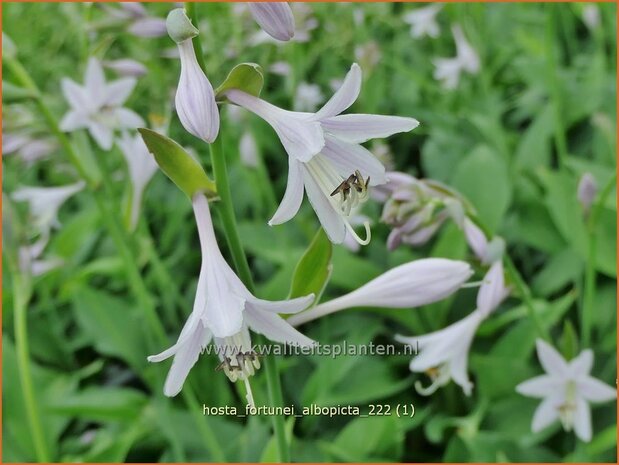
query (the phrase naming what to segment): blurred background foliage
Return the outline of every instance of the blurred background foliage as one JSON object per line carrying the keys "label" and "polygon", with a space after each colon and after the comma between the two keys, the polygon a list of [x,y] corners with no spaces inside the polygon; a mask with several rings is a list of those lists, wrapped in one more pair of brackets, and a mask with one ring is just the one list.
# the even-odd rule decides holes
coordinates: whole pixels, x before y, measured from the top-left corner
{"label": "blurred background foliage", "polygon": [[[412,39],[402,16],[420,5],[380,3],[315,3],[295,6],[298,27],[307,26],[310,41],[285,44],[251,43],[258,26],[228,3],[197,4],[209,78],[217,86],[237,62],[256,62],[265,69],[264,99],[291,109],[300,83],[316,84],[329,97],[333,80],[342,78],[354,60],[365,71],[361,95],[353,111],[416,117],[422,126],[370,148],[390,152],[392,168],[445,182],[468,197],[489,229],[505,238],[508,252],[532,289],[536,305],[557,344],[567,353],[577,350],[584,270],[588,262],[588,232],[575,191],[583,173],[592,173],[600,187],[612,182],[616,167],[616,4],[598,4],[600,23],[593,29],[583,23],[583,4],[449,4],[437,15],[442,34],[436,39]],[[88,192],[75,195],[61,211],[62,228],[52,235],[46,254],[64,259],[64,266],[35,279],[27,314],[32,374],[50,460],[59,461],[211,461],[218,456],[195,421],[208,424],[226,461],[273,461],[275,451],[268,418],[202,417],[201,404],[244,406],[243,396],[215,369],[216,357],[202,357],[188,378],[198,402],[164,399],[160,383],[168,365],[147,365],[146,356],[159,351],[141,309],[128,292],[123,265]],[[415,393],[407,357],[284,358],[280,362],[285,404],[352,405],[414,403],[417,411],[414,419],[318,417],[288,420],[294,461],[557,461],[616,461],[616,410],[609,404],[593,409],[594,439],[585,445],[556,425],[537,435],[529,432],[536,401],[515,394],[514,385],[541,372],[534,353],[535,332],[519,299],[511,298],[481,327],[472,351],[470,368],[476,388],[469,399],[453,384],[426,398]],[[3,3],[3,29],[17,46],[20,59],[41,89],[54,114],[61,118],[67,108],[58,85],[63,76],[81,82],[88,55],[104,59],[132,58],[148,66],[127,105],[154,123],[171,117],[170,136],[194,151],[210,173],[206,146],[185,132],[170,108],[179,71],[178,59],[163,57],[174,44],[167,38],[138,38],[113,23],[102,5],[73,3]],[[260,298],[285,298],[293,270],[317,229],[317,220],[306,201],[295,220],[272,229],[266,225],[284,191],[287,171],[286,156],[269,126],[251,114],[231,118],[225,107],[222,136],[231,174],[236,213]],[[141,271],[171,341],[175,339],[192,305],[201,258],[190,202],[161,174],[157,174],[145,193],[141,223],[129,246],[135,251]],[[391,343],[394,333],[417,334],[439,329],[469,313],[475,306],[475,289],[468,289],[443,302],[415,310],[354,309],[305,325],[304,332],[322,342]],[[372,243],[357,253],[335,246],[332,277],[324,297],[342,295],[397,264],[428,256],[470,259],[461,233],[451,224],[426,246],[386,252],[387,226],[380,224],[380,205],[368,204],[365,213],[375,220]],[[597,354],[593,374],[611,385],[616,376],[616,198],[609,194],[595,231],[597,284],[591,346]],[[35,460],[19,379],[13,331],[14,275],[3,267],[3,462]],[[78,179],[61,149],[46,159],[27,166],[17,157],[3,158],[3,192],[10,193],[19,185],[56,186]],[[448,92],[433,77],[432,58],[455,55],[450,26],[458,22],[482,60],[479,75],[463,75],[457,88]],[[118,213],[129,185],[125,163],[118,149],[105,153],[84,141],[80,153],[104,161],[115,196],[108,201]],[[260,155],[257,168],[242,165],[238,141],[247,129],[255,136]],[[34,109],[28,102],[10,103],[5,94],[3,133],[12,108]],[[25,205],[16,205],[12,225],[27,228]],[[164,17],[172,6],[164,3],[145,5],[152,16]],[[266,382],[260,373],[252,381],[258,399],[265,399]],[[269,71],[278,61],[290,65],[288,76]],[[38,114],[30,126],[46,134]]]}

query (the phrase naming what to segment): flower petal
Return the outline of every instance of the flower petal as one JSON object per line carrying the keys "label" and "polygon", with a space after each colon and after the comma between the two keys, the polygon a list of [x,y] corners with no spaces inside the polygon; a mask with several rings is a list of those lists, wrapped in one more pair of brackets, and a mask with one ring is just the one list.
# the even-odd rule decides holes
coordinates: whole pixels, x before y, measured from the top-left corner
{"label": "flower petal", "polygon": [[590,407],[585,399],[578,397],[576,400],[576,410],[574,416],[574,432],[578,438],[585,442],[590,442],[592,437],[592,429]]}
{"label": "flower petal", "polygon": [[406,117],[363,114],[349,114],[347,115],[341,115],[321,120],[324,130],[332,134],[345,141],[353,143],[362,143],[375,138],[385,138],[397,133],[406,132],[413,130],[420,124],[416,119]]}
{"label": "flower petal", "polygon": [[85,74],[85,83],[84,81],[85,90],[89,96],[95,103],[96,109],[104,105],[105,101],[107,84],[106,85],[104,72],[100,61],[92,57],[88,61],[87,68]]}
{"label": "flower petal", "polygon": [[532,422],[532,432],[537,433],[551,424],[559,418],[559,407],[561,403],[561,399],[555,396],[552,396],[544,399],[537,408],[534,414]]}
{"label": "flower petal", "polygon": [[536,343],[538,358],[543,368],[548,374],[557,376],[564,378],[568,373],[568,365],[564,358],[551,346],[541,339],[537,339]]}
{"label": "flower petal", "polygon": [[617,396],[617,391],[609,385],[597,379],[590,376],[586,376],[577,381],[579,392],[586,400],[594,402],[606,402],[615,399]]}
{"label": "flower petal", "polygon": [[310,347],[315,345],[315,341],[302,334],[283,319],[280,316],[263,311],[254,308],[248,307],[245,313],[245,317],[248,325],[253,331],[264,335],[272,341],[305,347]]}
{"label": "flower petal", "polygon": [[128,28],[128,32],[138,37],[147,38],[151,38],[162,37],[168,34],[167,33],[165,18],[146,17],[138,19]]}
{"label": "flower petal", "polygon": [[95,140],[101,149],[105,150],[110,150],[113,144],[113,134],[112,130],[103,124],[92,120],[87,122],[89,132]]}
{"label": "flower petal", "polygon": [[158,354],[146,357],[149,362],[160,362],[176,354],[179,348],[195,333],[198,324],[201,324],[198,314],[194,312],[188,318],[175,344],[169,348]]}
{"label": "flower petal", "polygon": [[339,244],[343,242],[346,232],[346,227],[343,218],[335,209],[306,168],[303,168],[303,175],[304,183],[308,198],[317,215],[319,220],[330,240],[334,243]]}
{"label": "flower petal", "polygon": [[321,153],[331,161],[340,175],[345,179],[355,172],[355,170],[359,170],[364,178],[370,177],[370,185],[378,185],[386,183],[385,167],[371,152],[360,145],[344,141],[329,135],[325,135],[325,145]]}
{"label": "flower petal", "polygon": [[288,41],[294,36],[295,28],[294,16],[290,7],[287,2],[249,2],[248,7],[254,19],[265,32],[275,39],[282,41]]}
{"label": "flower petal", "polygon": [[82,111],[71,110],[65,114],[61,121],[59,125],[60,129],[65,132],[70,132],[87,127],[89,123],[88,118]]}
{"label": "flower petal", "polygon": [[103,105],[112,106],[112,107],[121,105],[128,99],[138,81],[135,78],[127,77],[112,82],[106,85]]}
{"label": "flower petal", "polygon": [[531,397],[542,398],[547,397],[557,391],[561,385],[561,381],[556,378],[549,375],[541,375],[518,384],[515,389],[519,394]]}
{"label": "flower petal", "polygon": [[313,119],[320,120],[338,115],[351,106],[359,96],[362,80],[362,74],[361,69],[357,63],[353,63],[350,70],[347,74],[342,85],[325,105],[314,115]]}
{"label": "flower petal", "polygon": [[299,209],[303,199],[304,187],[301,162],[292,157],[289,157],[289,170],[286,190],[283,198],[277,210],[268,223],[271,226],[281,224],[289,220],[295,216]]}
{"label": "flower petal", "polygon": [[315,297],[313,293],[309,295],[288,300],[276,301],[269,301],[256,298],[252,298],[247,304],[259,310],[269,312],[283,314],[295,314],[307,308],[313,301]]}
{"label": "flower petal", "polygon": [[569,370],[572,375],[576,377],[589,374],[592,368],[593,364],[594,357],[593,352],[591,349],[584,350],[576,357],[569,362]]}
{"label": "flower petal", "polygon": [[144,121],[138,114],[133,111],[126,108],[115,108],[114,113],[120,128],[133,129],[144,126],[145,125]]}
{"label": "flower petal", "polygon": [[64,77],[61,81],[61,89],[64,96],[71,108],[83,112],[87,112],[92,108],[92,104],[86,90],[72,80]]}
{"label": "flower petal", "polygon": [[477,309],[487,316],[499,306],[502,301],[506,298],[507,294],[504,282],[503,262],[499,260],[492,265],[484,277],[477,296]]}

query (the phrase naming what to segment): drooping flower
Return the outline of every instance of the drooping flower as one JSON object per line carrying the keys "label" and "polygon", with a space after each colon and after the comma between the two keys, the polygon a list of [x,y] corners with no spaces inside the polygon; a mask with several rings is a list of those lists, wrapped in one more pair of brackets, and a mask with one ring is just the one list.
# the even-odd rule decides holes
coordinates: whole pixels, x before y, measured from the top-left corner
{"label": "drooping flower", "polygon": [[62,79],[61,84],[63,93],[71,108],[69,112],[64,116],[60,124],[61,131],[71,132],[85,127],[101,148],[108,151],[113,145],[113,134],[116,129],[134,129],[144,125],[142,118],[134,112],[122,106],[132,92],[137,82],[134,78],[122,78],[107,84],[101,64],[96,58],[90,58],[86,70],[83,87],[67,77]]}
{"label": "drooping flower", "polygon": [[390,270],[350,293],[319,305],[298,315],[291,317],[287,321],[295,326],[335,312],[349,308],[362,307],[406,308],[423,306],[443,299],[455,292],[468,280],[473,273],[467,262],[438,258],[430,258],[417,260],[401,265]]}
{"label": "drooping flower", "polygon": [[21,133],[7,133],[3,132],[2,137],[2,155],[9,155],[14,154],[17,156],[29,166],[37,161],[47,157],[57,148],[57,143],[52,139],[48,137],[38,137],[25,132]]}
{"label": "drooping flower", "polygon": [[11,194],[11,198],[16,201],[24,201],[28,202],[30,215],[32,219],[33,225],[37,230],[43,234],[47,233],[52,228],[59,228],[58,212],[61,206],[72,196],[84,188],[85,182],[81,181],[74,184],[58,187],[34,187],[24,186],[17,189]]}
{"label": "drooping flower", "polygon": [[176,110],[183,127],[191,134],[209,143],[213,142],[217,137],[219,130],[220,120],[213,87],[198,63],[192,40],[199,32],[192,24],[182,8],[171,10],[167,20],[168,31],[172,39],[177,42],[181,64],[181,72],[175,99]]}
{"label": "drooping flower", "polygon": [[434,78],[443,82],[443,86],[447,89],[452,89],[456,88],[459,82],[460,75],[463,71],[473,75],[479,72],[480,66],[480,60],[478,55],[467,40],[460,26],[455,24],[452,28],[452,32],[456,45],[456,56],[453,58],[438,58],[434,60],[435,69]]}
{"label": "drooping flower", "polygon": [[279,313],[292,314],[304,309],[314,300],[314,295],[274,302],[262,300],[254,297],[227,264],[218,247],[214,232],[207,198],[198,192],[192,200],[201,245],[202,263],[193,309],[175,345],[159,354],[147,358],[152,362],[159,362],[174,355],[174,360],[165,382],[164,391],[165,396],[174,396],[180,391],[189,372],[206,346],[213,338],[224,371],[231,381],[242,380],[248,385],[248,379],[259,366],[256,354],[252,353],[249,329],[264,335],[272,341],[308,347],[314,345],[313,341],[299,332],[277,314]]}
{"label": "drooping flower", "polygon": [[408,344],[419,350],[419,354],[414,357],[410,363],[409,367],[412,372],[426,373],[432,381],[429,387],[422,387],[420,381],[415,384],[416,390],[423,395],[429,395],[452,380],[461,387],[466,395],[471,395],[473,385],[469,379],[467,369],[469,351],[474,337],[480,324],[493,312],[508,295],[509,289],[505,287],[502,262],[498,261],[487,272],[477,296],[477,309],[461,320],[443,329],[421,336],[406,337],[396,334],[395,339],[401,343]]}
{"label": "drooping flower", "polygon": [[147,73],[147,68],[141,63],[135,60],[131,59],[116,59],[118,60],[104,61],[103,66],[108,69],[111,69],[119,75],[125,77],[141,77]]}
{"label": "drooping flower", "polygon": [[443,4],[431,4],[425,7],[418,8],[406,13],[403,17],[405,22],[411,25],[410,33],[412,37],[416,39],[421,38],[427,35],[432,38],[438,37],[440,33],[440,29],[436,19],[437,14],[442,8]]}
{"label": "drooping flower", "polygon": [[535,377],[518,385],[516,391],[525,396],[543,399],[535,412],[532,422],[532,432],[538,432],[560,419],[565,431],[569,431],[573,429],[577,437],[586,442],[590,441],[592,437],[590,402],[606,402],[616,399],[617,394],[616,389],[591,376],[590,372],[592,368],[594,359],[593,351],[589,349],[583,351],[575,358],[568,362],[549,344],[538,338],[537,343],[537,352],[538,358],[546,374]]}
{"label": "drooping flower", "polygon": [[303,113],[284,110],[258,98],[236,89],[227,91],[226,96],[230,101],[251,111],[269,123],[278,135],[289,157],[289,171],[287,187],[281,204],[269,222],[270,225],[281,224],[291,219],[298,211],[305,191],[324,229],[332,242],[342,244],[347,230],[362,244],[369,242],[369,225],[366,224],[367,240],[361,240],[348,221],[351,212],[368,198],[368,187],[385,183],[385,167],[366,149],[359,144],[374,138],[386,137],[396,133],[410,131],[419,125],[416,119],[403,117],[360,114],[339,115],[351,106],[359,95],[361,84],[361,69],[357,64],[353,64],[342,86],[322,108],[315,113]]}
{"label": "drooping flower", "polygon": [[143,192],[150,180],[158,169],[158,166],[154,158],[149,151],[140,135],[131,136],[127,133],[123,133],[117,143],[126,161],[128,168],[132,186],[132,191],[130,217],[130,226],[133,231],[137,225]]}
{"label": "drooping flower", "polygon": [[292,11],[287,2],[249,2],[248,7],[254,19],[263,30],[272,37],[281,41],[287,41],[294,37],[295,31],[295,24]]}

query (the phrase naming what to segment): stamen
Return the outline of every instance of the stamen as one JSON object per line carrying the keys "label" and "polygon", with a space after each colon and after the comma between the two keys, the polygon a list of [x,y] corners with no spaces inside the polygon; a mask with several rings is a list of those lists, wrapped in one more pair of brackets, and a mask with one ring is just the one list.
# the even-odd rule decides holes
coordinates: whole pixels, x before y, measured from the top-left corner
{"label": "stamen", "polygon": [[255,404],[252,391],[251,388],[248,377],[244,377],[244,382],[246,390],[246,399],[249,407],[254,408],[255,408]]}

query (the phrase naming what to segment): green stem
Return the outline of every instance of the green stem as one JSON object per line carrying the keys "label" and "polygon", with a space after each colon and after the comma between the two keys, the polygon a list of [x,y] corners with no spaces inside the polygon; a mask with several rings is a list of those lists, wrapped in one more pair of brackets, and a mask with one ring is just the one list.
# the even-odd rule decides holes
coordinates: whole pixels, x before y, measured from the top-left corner
{"label": "green stem", "polygon": [[[234,213],[225,159],[222,146],[222,134],[209,147],[218,194],[221,200],[218,204],[218,210],[225,232],[229,248],[236,268],[240,278],[253,294],[254,286],[249,266],[240,239]],[[264,362],[270,405],[275,406],[283,406],[283,399],[277,364],[277,360],[273,357],[265,357]],[[286,436],[284,419],[280,416],[272,416],[274,432],[277,442],[280,462],[290,462],[290,457],[289,445]],[[260,336],[259,343],[263,343],[264,339]]]}
{"label": "green stem", "polygon": [[30,292],[27,285],[21,281],[19,271],[15,268],[12,273],[14,316],[14,326],[18,368],[20,380],[27,417],[38,462],[45,463],[50,461],[50,457],[49,453],[43,432],[43,428],[39,416],[39,407],[36,402],[34,391],[30,366],[27,324],[27,309]]}
{"label": "green stem", "polygon": [[588,237],[588,257],[585,272],[583,298],[581,312],[581,317],[583,348],[588,348],[591,340],[592,325],[592,321],[594,313],[594,300],[596,292],[596,269],[597,237],[596,232],[597,222],[608,196],[616,182],[616,173],[605,186],[596,202],[593,206],[587,223]]}

